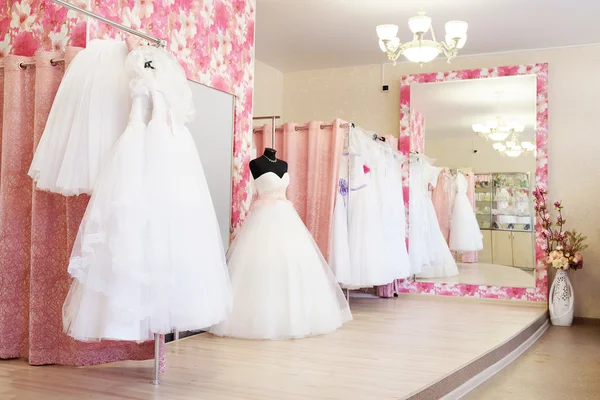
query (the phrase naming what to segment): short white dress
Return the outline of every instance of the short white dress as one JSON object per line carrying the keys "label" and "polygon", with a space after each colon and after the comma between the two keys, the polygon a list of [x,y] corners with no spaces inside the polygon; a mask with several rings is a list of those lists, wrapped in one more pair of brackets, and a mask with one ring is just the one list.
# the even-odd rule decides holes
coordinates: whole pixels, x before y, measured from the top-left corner
{"label": "short white dress", "polygon": [[191,92],[182,69],[173,56],[158,48],[147,46],[134,50],[127,58],[127,69],[133,77],[131,84],[133,103],[129,125],[118,141],[106,167],[100,175],[83,219],[73,248],[68,271],[74,280],[63,308],[64,330],[71,336],[81,341],[106,339],[141,341],[152,339],[154,334],[165,334],[175,330],[201,330],[224,320],[232,307],[232,294],[221,237],[214,208],[193,138],[184,124],[192,118],[194,111]]}
{"label": "short white dress", "polygon": [[280,177],[273,172],[266,172],[253,181],[258,194],[240,231],[231,245],[227,255],[228,266],[234,293],[234,307],[227,320],[211,328],[210,332],[215,335],[248,339],[296,339],[328,333],[333,331],[352,318],[348,303],[333,274],[313,238],[296,211],[292,202],[286,199],[286,190],[291,179],[287,173]]}
{"label": "short white dress", "polygon": [[478,251],[483,249],[483,243],[482,234],[477,221],[474,210],[467,196],[467,181],[464,175],[459,172],[455,178],[456,188],[455,197],[452,209],[449,244],[450,249],[457,252],[465,252]]}
{"label": "short white dress", "polygon": [[96,39],[89,42],[86,48],[76,55],[67,70],[55,97],[45,128],[35,152],[28,174],[33,179],[37,189],[70,196],[84,193],[91,194],[99,173],[105,165],[118,138],[126,128],[131,107],[131,97],[129,91],[129,77],[125,67],[128,50],[126,43],[122,41]]}

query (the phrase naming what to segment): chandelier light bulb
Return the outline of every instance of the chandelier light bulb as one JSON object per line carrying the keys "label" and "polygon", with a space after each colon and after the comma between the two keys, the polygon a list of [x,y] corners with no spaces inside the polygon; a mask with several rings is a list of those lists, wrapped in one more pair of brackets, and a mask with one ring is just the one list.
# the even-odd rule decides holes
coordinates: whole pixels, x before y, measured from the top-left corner
{"label": "chandelier light bulb", "polygon": [[532,151],[535,147],[535,146],[532,142],[526,141],[525,141],[521,143],[521,146],[527,151]]}
{"label": "chandelier light bulb", "polygon": [[517,145],[515,141],[514,140],[510,140],[505,142],[506,147],[510,149],[516,146]]}
{"label": "chandelier light bulb", "polygon": [[389,24],[385,24],[383,25],[379,25],[376,27],[376,31],[378,36],[380,40],[391,40],[397,36],[398,31],[398,27],[397,25]]}
{"label": "chandelier light bulb", "polygon": [[448,21],[445,25],[446,35],[452,38],[466,38],[468,27],[468,23],[461,21]]}
{"label": "chandelier light bulb", "polygon": [[425,12],[421,11],[418,15],[409,19],[408,22],[409,27],[413,34],[424,34],[430,29],[431,25],[431,18],[425,15]]}
{"label": "chandelier light bulb", "polygon": [[509,135],[509,132],[498,131],[489,134],[489,138],[494,141],[502,141],[506,139]]}
{"label": "chandelier light bulb", "polygon": [[439,55],[441,51],[435,42],[428,40],[423,40],[420,42],[411,43],[409,47],[405,48],[403,54],[410,62],[425,63],[429,62],[434,59]]}
{"label": "chandelier light bulb", "polygon": [[504,144],[500,143],[495,143],[492,145],[495,150],[502,152],[505,150],[506,150],[506,146]]}

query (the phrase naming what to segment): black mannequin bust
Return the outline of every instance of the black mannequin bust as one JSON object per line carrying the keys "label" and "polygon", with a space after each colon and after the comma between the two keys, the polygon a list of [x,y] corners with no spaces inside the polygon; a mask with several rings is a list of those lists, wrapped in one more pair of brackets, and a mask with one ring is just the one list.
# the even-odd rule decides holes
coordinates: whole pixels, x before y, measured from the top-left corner
{"label": "black mannequin bust", "polygon": [[288,164],[284,161],[276,158],[276,150],[271,148],[265,148],[263,155],[253,160],[251,160],[249,164],[250,170],[254,179],[258,178],[262,175],[268,172],[272,172],[281,178],[288,170]]}

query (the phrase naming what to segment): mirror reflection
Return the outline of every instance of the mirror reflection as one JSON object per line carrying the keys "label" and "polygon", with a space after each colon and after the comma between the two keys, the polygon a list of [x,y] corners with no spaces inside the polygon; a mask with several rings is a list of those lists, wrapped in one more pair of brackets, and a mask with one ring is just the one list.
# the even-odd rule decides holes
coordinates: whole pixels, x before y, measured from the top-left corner
{"label": "mirror reflection", "polygon": [[[535,224],[532,193],[535,186],[535,172],[536,78],[532,75],[484,79],[463,80],[435,83],[411,84],[411,122],[420,124],[417,130],[422,132],[422,144],[411,148],[421,150],[419,155],[415,150],[411,157],[411,194],[416,181],[423,178],[419,163],[426,163],[434,175],[425,180],[441,232],[453,255],[457,268],[442,268],[418,275],[417,280],[516,287],[535,287]],[[411,224],[420,223],[412,215]]]}

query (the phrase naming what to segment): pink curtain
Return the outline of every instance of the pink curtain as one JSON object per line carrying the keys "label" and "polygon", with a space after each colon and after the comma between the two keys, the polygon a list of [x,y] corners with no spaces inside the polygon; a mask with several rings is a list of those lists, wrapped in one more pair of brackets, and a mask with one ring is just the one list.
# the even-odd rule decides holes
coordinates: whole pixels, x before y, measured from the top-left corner
{"label": "pink curtain", "polygon": [[[474,212],[476,212],[475,193],[475,177],[473,173],[469,172],[470,173],[465,173],[465,177],[467,181],[468,188],[467,191],[467,195],[471,204],[473,208]],[[461,259],[460,260],[465,263],[474,263],[478,262],[478,252],[467,252],[460,255]]]}
{"label": "pink curtain", "polygon": [[447,243],[449,242],[450,226],[455,187],[454,186],[454,181],[452,177],[448,175],[448,169],[443,169],[439,176],[437,184],[432,193],[432,200],[441,231]]}
{"label": "pink curtain", "polygon": [[[70,285],[67,267],[71,248],[88,198],[83,196],[66,199],[60,195],[33,190],[32,182],[27,173],[35,147],[41,135],[56,92],[64,72],[64,64],[50,65],[51,58],[63,58],[62,54],[54,52],[40,52],[33,58],[9,56],[4,59],[4,95],[0,168],[0,358],[27,358],[32,365],[54,364],[77,365],[91,365],[122,360],[141,360],[154,358],[153,342],[141,344],[109,341],[90,343],[77,342],[62,332],[62,306]],[[68,63],[78,51],[70,48],[65,56]],[[19,63],[35,61],[36,67],[20,68]],[[164,351],[161,351],[161,365],[164,370]]]}
{"label": "pink curtain", "polygon": [[[305,125],[301,126],[295,123],[287,123],[277,129],[275,148],[278,152],[277,157],[288,162],[291,181],[287,191],[287,198],[294,203],[295,208],[314,238],[325,258],[328,259],[329,247],[331,238],[332,218],[335,196],[339,175],[339,166],[345,135],[348,128],[340,126],[346,122],[337,119],[330,123],[319,121],[312,121]],[[272,133],[271,126],[266,125],[261,129],[255,132],[254,138],[257,155],[261,155],[265,147],[273,147],[271,140]]]}

